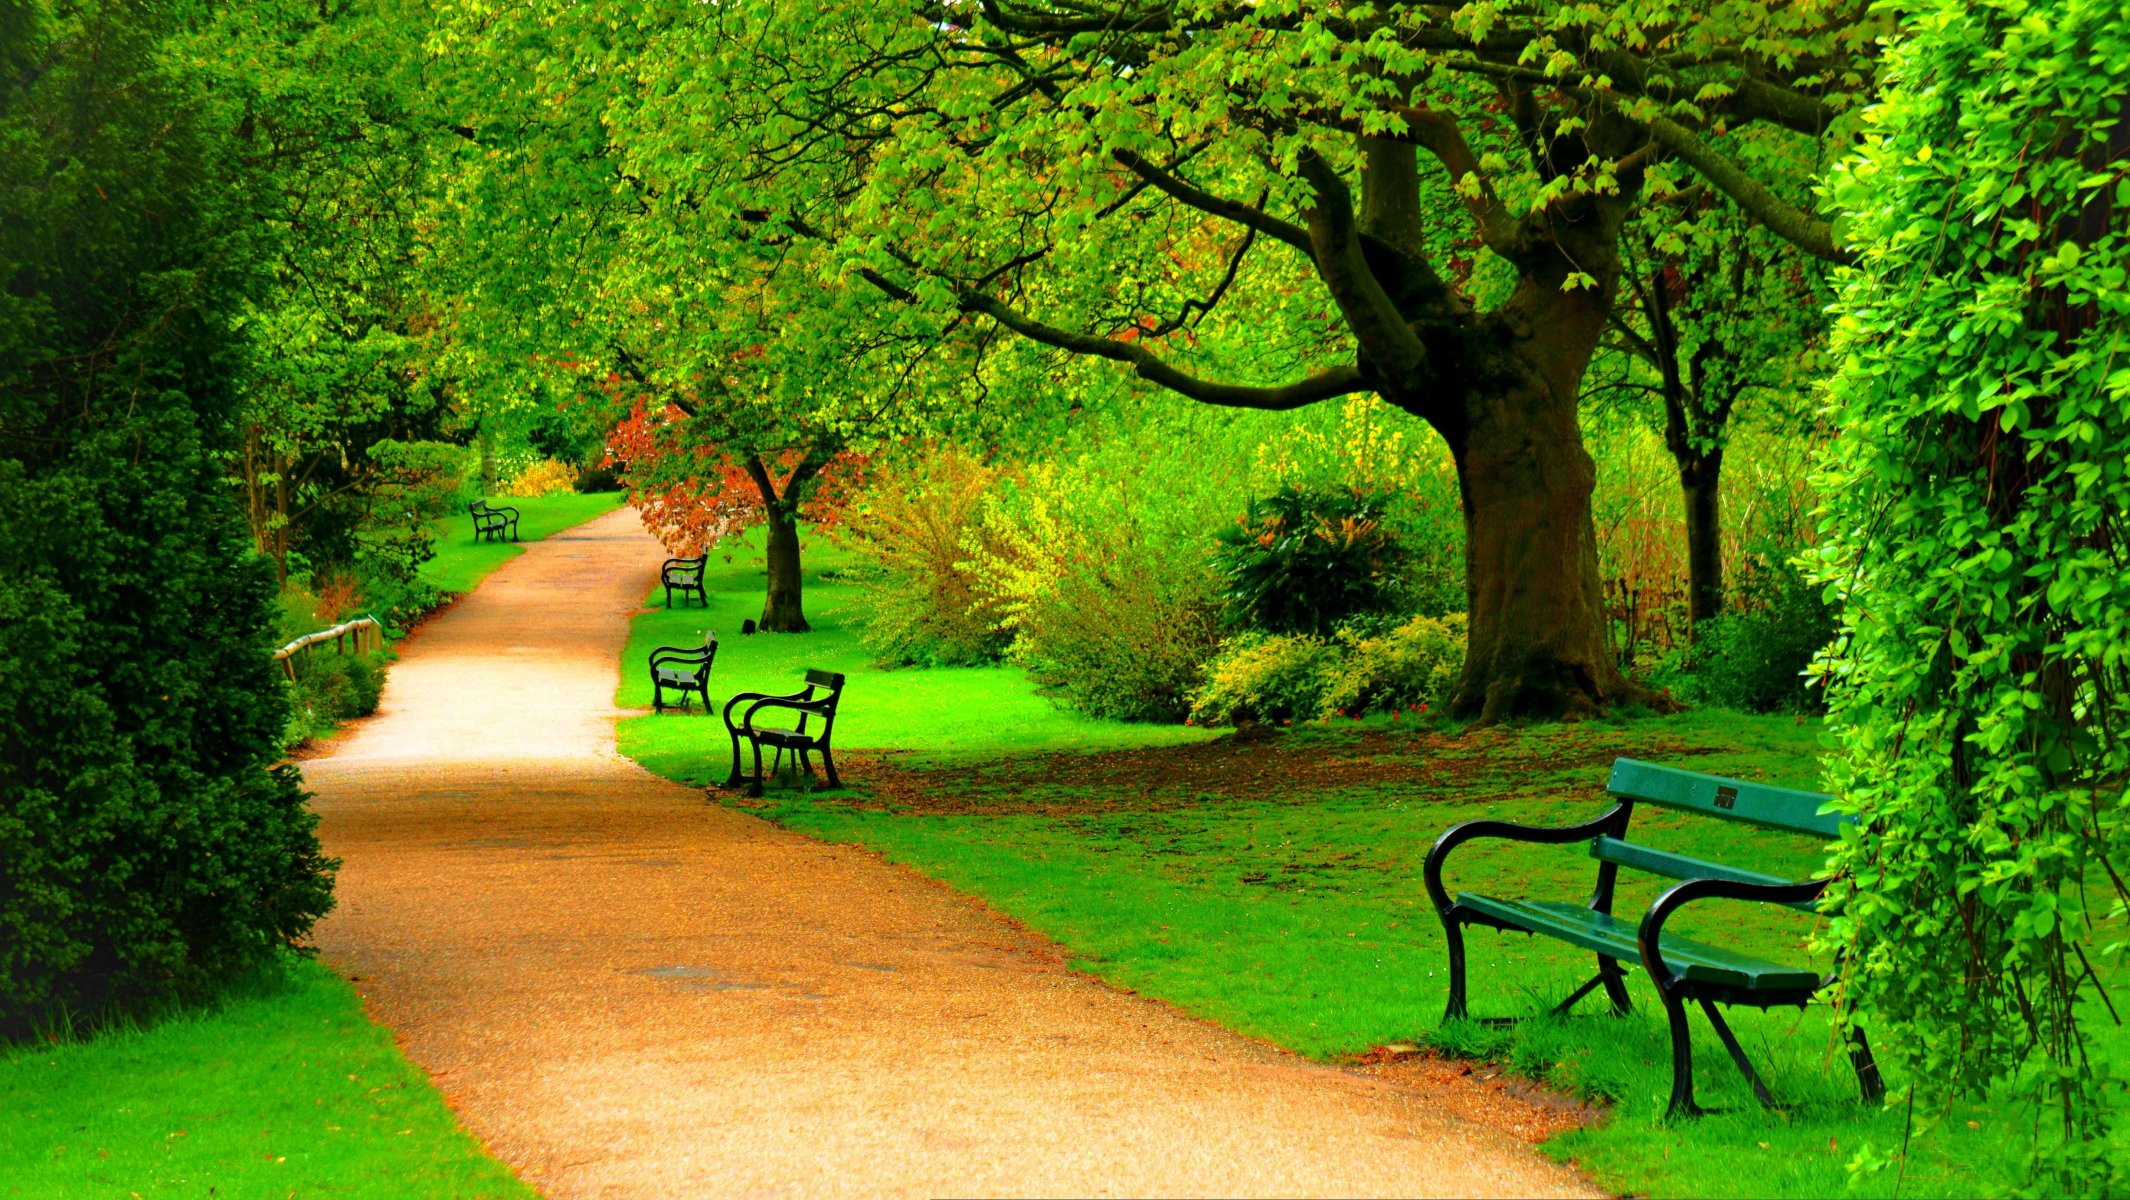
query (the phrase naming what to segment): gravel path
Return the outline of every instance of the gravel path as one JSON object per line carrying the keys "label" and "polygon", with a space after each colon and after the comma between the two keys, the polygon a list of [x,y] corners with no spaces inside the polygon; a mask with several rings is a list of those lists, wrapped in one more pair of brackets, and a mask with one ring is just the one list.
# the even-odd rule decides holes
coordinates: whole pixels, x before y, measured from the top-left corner
{"label": "gravel path", "polygon": [[406,643],[379,710],[307,766],[329,851],[343,858],[338,909],[318,931],[327,962],[358,980],[371,1010],[433,1076],[468,1127],[535,1186],[556,1197],[1070,1194],[1589,1195],[1587,1184],[1500,1131],[1449,1115],[1423,1091],[1298,1059],[1065,970],[1054,946],[864,851],[812,842],[652,776],[614,753],[612,696],[627,620],[654,579],[662,552],[626,508],[532,546]]}

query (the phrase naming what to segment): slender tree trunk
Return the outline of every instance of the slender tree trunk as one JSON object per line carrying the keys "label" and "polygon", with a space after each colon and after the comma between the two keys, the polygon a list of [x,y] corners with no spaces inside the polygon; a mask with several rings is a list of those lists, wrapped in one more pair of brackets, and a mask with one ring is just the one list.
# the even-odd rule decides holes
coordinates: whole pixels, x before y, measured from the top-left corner
{"label": "slender tree trunk", "polygon": [[1622,675],[1606,643],[1592,511],[1596,469],[1582,442],[1573,399],[1560,400],[1551,388],[1533,384],[1467,399],[1468,427],[1453,443],[1465,513],[1468,629],[1467,656],[1451,712],[1490,722],[1518,718],[1549,719],[1590,715],[1609,703],[1642,696]]}
{"label": "slender tree trunk", "polygon": [[1684,500],[1688,562],[1689,616],[1694,627],[1720,614],[1724,606],[1724,568],[1720,519],[1720,475],[1723,452],[1717,450],[1704,453],[1691,452],[1678,456],[1677,463]]}
{"label": "slender tree trunk", "polygon": [[761,631],[799,633],[808,632],[810,627],[803,613],[800,543],[796,514],[785,510],[788,506],[777,504],[769,507],[766,522],[767,584],[764,609],[759,624]]}
{"label": "slender tree trunk", "polygon": [[498,488],[498,469],[496,455],[495,436],[484,422],[477,435],[482,492],[484,497],[496,495]]}

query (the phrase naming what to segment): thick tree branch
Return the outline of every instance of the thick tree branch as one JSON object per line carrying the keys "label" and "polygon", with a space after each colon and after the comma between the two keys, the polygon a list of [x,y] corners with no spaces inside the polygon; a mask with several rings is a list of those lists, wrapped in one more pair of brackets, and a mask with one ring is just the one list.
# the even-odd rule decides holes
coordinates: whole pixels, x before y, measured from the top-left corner
{"label": "thick tree branch", "polygon": [[1171,366],[1137,343],[1081,334],[1033,320],[988,295],[970,294],[963,297],[963,308],[985,315],[1030,340],[1083,355],[1105,358],[1129,365],[1142,378],[1200,402],[1222,406],[1275,411],[1291,410],[1334,397],[1373,390],[1357,367],[1343,366],[1323,371],[1290,384],[1274,387],[1243,386],[1204,380]]}
{"label": "thick tree branch", "polygon": [[1390,377],[1408,380],[1419,378],[1427,363],[1426,348],[1391,300],[1365,259],[1350,191],[1335,169],[1313,150],[1304,149],[1298,159],[1299,170],[1317,195],[1309,215],[1310,238],[1319,274],[1360,343],[1364,356]]}
{"label": "thick tree branch", "polygon": [[1832,225],[1791,204],[1683,126],[1660,116],[1641,122],[1661,146],[1692,167],[1715,188],[1725,194],[1772,233],[1809,254],[1829,262],[1848,263],[1854,255],[1836,243]]}
{"label": "thick tree branch", "polygon": [[1306,254],[1313,253],[1308,232],[1301,227],[1274,217],[1255,207],[1213,195],[1183,181],[1130,150],[1118,149],[1112,152],[1116,161],[1165,194],[1193,208],[1235,222],[1287,244]]}

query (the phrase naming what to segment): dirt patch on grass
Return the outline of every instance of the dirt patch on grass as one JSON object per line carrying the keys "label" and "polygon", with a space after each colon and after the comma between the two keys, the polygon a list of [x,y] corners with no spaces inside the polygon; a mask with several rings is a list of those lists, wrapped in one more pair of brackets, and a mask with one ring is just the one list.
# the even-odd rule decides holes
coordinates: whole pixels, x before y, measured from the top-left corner
{"label": "dirt patch on grass", "polygon": [[1668,760],[1721,752],[1721,747],[1694,746],[1640,731],[1585,727],[1535,735],[1494,729],[1448,734],[1429,729],[1339,729],[1335,726],[1254,736],[1229,735],[1206,743],[1085,753],[1057,752],[941,767],[906,767],[878,757],[862,759],[849,774],[862,781],[855,794],[828,802],[907,815],[1016,815],[1081,816],[1122,811],[1169,811],[1212,801],[1306,801],[1317,793],[1367,787],[1401,787],[1462,800],[1491,787],[1511,793],[1520,783],[1572,774],[1596,792],[1614,758],[1624,756]]}
{"label": "dirt patch on grass", "polygon": [[1423,1092],[1446,1113],[1507,1132],[1533,1145],[1601,1121],[1607,1113],[1603,1108],[1509,1073],[1488,1063],[1442,1057],[1429,1049],[1411,1053],[1379,1048],[1359,1058],[1352,1066],[1361,1073]]}

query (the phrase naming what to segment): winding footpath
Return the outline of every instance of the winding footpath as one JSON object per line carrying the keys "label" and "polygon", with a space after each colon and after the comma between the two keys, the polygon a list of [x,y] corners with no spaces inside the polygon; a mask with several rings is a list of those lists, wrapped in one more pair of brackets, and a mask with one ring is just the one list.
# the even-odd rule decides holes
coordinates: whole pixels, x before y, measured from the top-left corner
{"label": "winding footpath", "polygon": [[625,508],[531,546],[405,644],[378,712],[306,766],[328,851],[343,858],[338,909],[318,930],[323,953],[438,1084],[467,1127],[539,1190],[556,1197],[1221,1194],[1585,1195],[1588,1185],[1503,1133],[1442,1114],[1418,1091],[1298,1059],[1067,970],[1057,949],[952,893],[858,849],[815,843],[648,774],[615,752],[613,691],[628,620],[654,581],[663,552]]}

